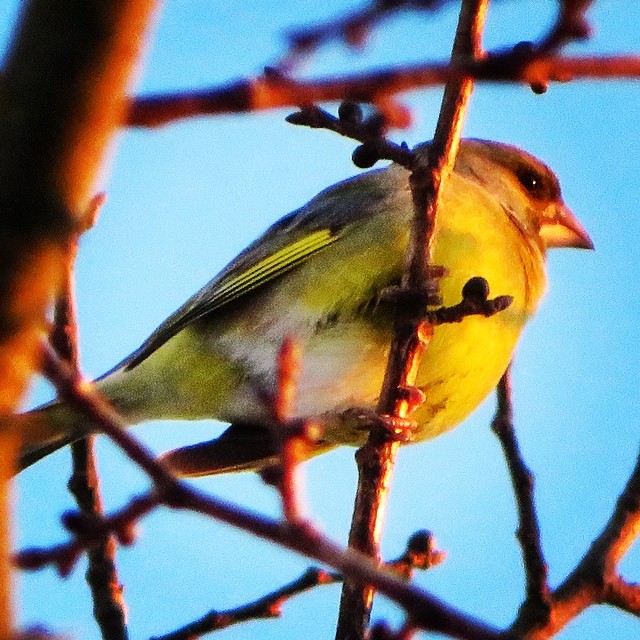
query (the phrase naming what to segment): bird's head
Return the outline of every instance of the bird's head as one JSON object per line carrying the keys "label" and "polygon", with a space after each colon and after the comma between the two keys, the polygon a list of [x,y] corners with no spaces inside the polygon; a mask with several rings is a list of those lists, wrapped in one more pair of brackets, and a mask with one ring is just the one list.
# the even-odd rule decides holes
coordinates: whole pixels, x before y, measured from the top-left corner
{"label": "bird's head", "polygon": [[513,146],[495,142],[473,139],[462,140],[455,171],[465,174],[481,183],[499,198],[505,211],[525,234],[539,237],[544,248],[567,247],[594,249],[593,242],[580,222],[563,201],[559,181],[549,167],[535,157]]}

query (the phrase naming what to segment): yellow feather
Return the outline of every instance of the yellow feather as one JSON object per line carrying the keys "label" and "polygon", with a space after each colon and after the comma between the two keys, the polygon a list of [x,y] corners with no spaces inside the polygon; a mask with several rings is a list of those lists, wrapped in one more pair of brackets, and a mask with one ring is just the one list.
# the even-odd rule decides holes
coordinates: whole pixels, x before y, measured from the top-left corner
{"label": "yellow feather", "polygon": [[[380,295],[400,279],[414,211],[406,170],[394,165],[384,170],[369,172],[325,190],[301,209],[279,221],[162,324],[137,351],[97,382],[99,387],[130,423],[159,418],[217,419],[233,423],[223,438],[170,455],[169,460],[180,471],[196,475],[259,467],[273,460],[274,448],[264,429],[273,421],[268,396],[274,392],[276,357],[285,337],[293,337],[302,348],[303,360],[295,416],[315,418],[325,426],[324,437],[315,454],[340,444],[360,445],[368,436],[352,418],[359,411],[373,411],[380,390],[390,343],[392,310]],[[437,326],[419,367],[417,382],[427,399],[415,414],[418,440],[434,437],[462,421],[494,387],[510,360],[523,327],[536,310],[545,289],[545,250],[553,246],[593,247],[587,234],[563,203],[557,179],[543,163],[522,151],[499,143],[463,140],[455,170],[446,186],[434,233],[434,263],[448,269],[440,284],[444,305],[457,304],[466,281],[477,276],[487,279],[492,296],[513,296],[512,305],[491,317],[471,316],[459,323]],[[54,405],[30,415],[33,422],[47,423],[47,428],[24,430],[34,436],[23,453],[22,465],[32,463],[90,428],[70,407]],[[428,153],[428,146],[420,145],[416,153]]]}

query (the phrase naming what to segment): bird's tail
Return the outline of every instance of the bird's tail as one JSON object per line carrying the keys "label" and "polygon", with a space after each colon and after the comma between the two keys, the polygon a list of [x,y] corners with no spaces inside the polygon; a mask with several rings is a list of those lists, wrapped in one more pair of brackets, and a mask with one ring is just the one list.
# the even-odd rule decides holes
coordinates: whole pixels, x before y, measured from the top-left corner
{"label": "bird's tail", "polygon": [[16,421],[15,426],[21,435],[22,443],[17,468],[18,473],[41,459],[93,431],[84,415],[64,403],[54,402],[29,412],[11,417],[11,421]]}

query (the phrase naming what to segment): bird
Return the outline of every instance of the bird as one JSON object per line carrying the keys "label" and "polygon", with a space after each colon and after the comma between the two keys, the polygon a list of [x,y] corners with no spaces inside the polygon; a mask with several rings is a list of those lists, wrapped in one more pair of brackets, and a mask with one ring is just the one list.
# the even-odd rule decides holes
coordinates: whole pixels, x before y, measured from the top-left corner
{"label": "bird", "polygon": [[[94,383],[129,425],[155,419],[182,420],[216,419],[230,425],[219,437],[169,452],[163,459],[178,475],[199,476],[243,470],[261,471],[279,460],[272,399],[277,382],[276,358],[284,340],[295,339],[302,356],[293,418],[309,419],[322,426],[322,435],[309,449],[308,457],[342,445],[361,446],[369,435],[358,416],[375,412],[392,337],[393,305],[384,294],[400,283],[414,213],[407,169],[394,163],[384,168],[370,170],[325,189],[305,205],[276,222],[167,319],[134,352]],[[436,325],[420,363],[415,384],[425,399],[412,415],[415,442],[431,439],[458,425],[492,392],[509,364],[524,326],[537,310],[546,288],[545,251],[552,248],[595,248],[587,232],[563,200],[558,179],[545,163],[521,149],[504,143],[469,138],[461,141],[453,172],[445,183],[433,233],[432,264],[445,268],[438,287],[443,306],[459,304],[466,283],[482,281],[494,295],[511,297],[511,305],[493,316],[471,315],[458,322]],[[23,468],[94,430],[89,418],[62,400],[23,415],[38,427],[30,429],[31,440],[23,443],[19,468]],[[417,157],[425,161],[431,149],[428,141],[413,148]]]}

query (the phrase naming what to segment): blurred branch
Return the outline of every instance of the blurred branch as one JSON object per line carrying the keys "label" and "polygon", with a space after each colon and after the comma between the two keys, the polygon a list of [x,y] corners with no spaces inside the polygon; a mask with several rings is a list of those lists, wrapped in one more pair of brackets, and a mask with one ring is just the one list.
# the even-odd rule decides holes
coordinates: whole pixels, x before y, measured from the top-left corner
{"label": "blurred branch", "polygon": [[410,90],[443,85],[448,82],[469,78],[486,82],[523,82],[542,93],[551,81],[563,82],[580,78],[601,79],[624,78],[640,78],[640,57],[633,56],[564,57],[558,53],[569,42],[585,40],[592,31],[585,14],[594,0],[559,0],[556,18],[549,30],[535,43],[523,42],[507,50],[487,55],[482,60],[466,55],[448,64],[425,63],[339,77],[302,81],[286,75],[299,57],[336,38],[351,44],[363,44],[370,29],[384,18],[403,9],[434,11],[448,4],[447,0],[379,0],[360,10],[317,26],[293,31],[288,37],[290,49],[283,61],[275,70],[269,68],[262,76],[203,91],[188,91],[132,99],[126,125],[150,127],[167,124],[178,119],[197,116],[247,112],[286,107],[303,107],[328,101],[347,100],[381,106],[390,97]]}
{"label": "blurred branch", "polygon": [[[102,633],[102,637],[109,640],[125,640],[128,636],[125,623],[126,609],[123,598],[123,589],[119,580],[115,564],[116,543],[112,535],[87,548],[88,561],[87,580],[92,594],[94,614]],[[75,304],[74,279],[74,270],[79,240],[79,234],[69,240],[67,248],[67,266],[63,283],[55,305],[54,323],[50,339],[53,347],[63,360],[79,375],[80,368],[79,337]],[[73,472],[68,485],[81,513],[87,517],[104,515],[94,451],[94,440],[93,435],[75,442],[71,445],[73,466]],[[83,226],[86,230],[94,226],[98,212],[105,200],[104,193],[92,198]]]}
{"label": "blurred branch", "polygon": [[541,52],[558,50],[567,44],[573,41],[580,41],[588,38],[591,33],[591,27],[586,18],[586,13],[595,0],[558,0],[559,7],[556,19],[549,32],[542,40],[538,47]]}
{"label": "blurred branch", "polygon": [[[64,276],[68,242],[76,232],[79,216],[86,211],[93,185],[108,146],[123,116],[130,72],[138,60],[150,15],[156,3],[152,0],[117,0],[107,5],[99,0],[51,3],[47,0],[32,0],[21,4],[21,19],[6,57],[6,66],[0,89],[0,417],[14,412],[34,371],[38,369],[40,337],[47,331],[47,314]],[[12,583],[8,559],[10,549],[9,477],[15,468],[15,454],[21,434],[3,431],[0,437],[1,476],[0,481],[0,519],[2,523],[0,553],[0,636],[10,638],[12,631],[10,592]]]}
{"label": "blurred branch", "polygon": [[423,570],[427,570],[445,561],[447,555],[445,551],[438,550],[435,545],[435,538],[430,531],[422,530],[416,532],[409,538],[405,550],[401,556],[394,560],[385,562],[385,567],[398,575],[408,580],[412,579],[416,569]]}
{"label": "blurred branch", "polygon": [[183,118],[200,116],[250,112],[287,107],[294,107],[339,100],[377,104],[391,96],[416,89],[439,86],[466,77],[485,82],[510,83],[519,82],[539,88],[551,82],[565,82],[578,79],[640,79],[640,56],[603,56],[581,57],[559,56],[532,56],[530,47],[524,47],[528,52],[524,55],[520,47],[509,52],[490,55],[476,62],[462,61],[455,63],[430,63],[402,66],[362,73],[306,81],[271,73],[209,89],[137,97],[131,100],[125,125],[139,127],[157,127]]}
{"label": "blurred branch", "polygon": [[16,406],[39,357],[38,340],[46,325],[46,314],[64,273],[66,241],[88,204],[93,183],[107,146],[122,119],[130,69],[137,61],[150,14],[156,3],[151,0],[119,0],[110,4],[107,11],[103,2],[92,0],[81,3],[51,3],[46,0],[34,0],[23,4],[21,24],[10,48],[0,90],[0,225],[0,386],[0,413],[10,413]]}
{"label": "blurred branch", "polygon": [[[408,10],[436,12],[446,5],[451,4],[450,0],[374,0],[370,5],[333,20],[313,26],[291,30],[286,36],[289,44],[289,49],[283,61],[283,67],[290,66],[301,56],[308,54],[333,40],[342,40],[350,46],[364,46],[370,31],[386,18],[398,13],[402,10]],[[554,22],[546,35],[541,40],[538,50],[547,52],[559,49],[570,42],[583,40],[589,37],[591,29],[585,14],[595,0],[558,0],[558,10]]]}
{"label": "blurred branch", "polygon": [[386,18],[398,13],[403,9],[418,10],[435,12],[451,0],[375,0],[370,5],[341,17],[309,27],[290,30],[286,35],[289,49],[279,67],[286,68],[296,64],[301,56],[309,55],[324,44],[337,39],[342,40],[349,45],[359,47],[365,44],[370,31]]}
{"label": "blurred branch", "polygon": [[[409,179],[413,200],[414,212],[401,287],[410,295],[424,292],[428,296],[437,291],[437,279],[430,268],[433,240],[432,236],[443,186],[453,168],[458,149],[464,116],[473,85],[470,77],[447,83],[427,166],[414,166]],[[356,453],[359,475],[357,492],[349,537],[349,546],[377,559],[387,498],[399,442],[390,438],[388,429],[373,426],[366,445]],[[414,408],[404,391],[414,386],[421,356],[431,336],[432,328],[423,318],[424,305],[395,305],[393,337],[382,387],[376,410],[377,415],[406,420]],[[336,636],[337,640],[352,640],[364,638],[369,621],[374,592],[372,585],[347,579],[343,586]],[[488,0],[463,0],[452,55],[452,63],[460,58],[477,59],[482,56],[481,38]]]}
{"label": "blurred branch", "polygon": [[272,468],[262,474],[263,480],[278,487],[282,499],[283,513],[286,520],[296,522],[302,519],[302,503],[301,488],[298,476],[299,464],[306,458],[305,453],[311,442],[309,424],[305,421],[290,420],[295,410],[295,404],[301,365],[300,358],[300,349],[293,339],[286,337],[277,355],[277,375],[275,396],[271,403],[276,424],[272,428],[273,437],[279,441],[280,461],[277,470]]}
{"label": "blurred branch", "polygon": [[74,537],[72,541],[47,550],[37,549],[25,550],[16,557],[17,564],[24,569],[38,569],[53,563],[63,575],[69,574],[83,549],[113,532],[122,544],[131,544],[134,538],[134,526],[138,519],[161,505],[196,512],[222,521],[332,567],[361,584],[371,584],[380,592],[401,606],[414,626],[465,640],[505,640],[512,637],[487,626],[391,573],[383,570],[370,558],[352,549],[344,550],[322,535],[305,521],[283,522],[265,517],[205,494],[173,477],[137,440],[124,431],[124,425],[117,415],[92,387],[83,381],[44,344],[43,349],[47,375],[56,387],[60,395],[86,413],[91,422],[100,426],[103,432],[118,444],[128,456],[144,469],[155,483],[150,492],[133,499],[120,511],[103,518],[94,514],[88,517],[78,513],[67,514],[63,523]]}

